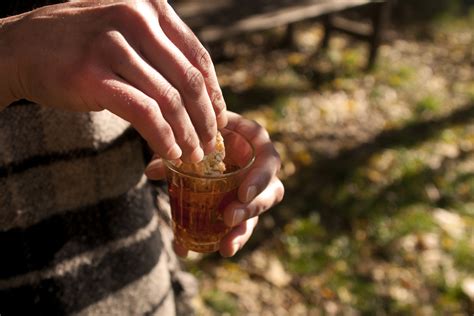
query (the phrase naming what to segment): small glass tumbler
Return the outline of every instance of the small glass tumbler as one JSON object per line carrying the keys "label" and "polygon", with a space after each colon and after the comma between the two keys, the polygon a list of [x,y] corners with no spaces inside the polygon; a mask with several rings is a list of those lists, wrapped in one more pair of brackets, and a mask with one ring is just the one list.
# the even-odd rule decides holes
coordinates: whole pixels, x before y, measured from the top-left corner
{"label": "small glass tumbler", "polygon": [[242,135],[227,128],[220,131],[223,137],[225,146],[225,155],[224,162],[227,170],[222,174],[214,176],[204,176],[186,172],[178,168],[182,161],[164,161],[166,168],[166,174],[170,199],[174,235],[175,241],[183,247],[193,251],[204,253],[218,251],[221,238],[231,230],[223,221],[223,212],[227,205],[233,201],[238,199],[237,195],[238,189],[247,171],[255,160],[255,151],[253,145]]}

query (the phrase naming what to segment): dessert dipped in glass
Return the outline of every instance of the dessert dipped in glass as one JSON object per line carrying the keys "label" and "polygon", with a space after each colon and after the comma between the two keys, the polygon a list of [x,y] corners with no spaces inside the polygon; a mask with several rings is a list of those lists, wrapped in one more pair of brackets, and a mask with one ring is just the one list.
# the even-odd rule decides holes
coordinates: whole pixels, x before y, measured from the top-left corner
{"label": "dessert dipped in glass", "polygon": [[196,252],[213,252],[219,250],[220,239],[231,229],[223,222],[223,212],[229,203],[238,199],[237,195],[238,189],[247,171],[255,159],[255,152],[253,147],[247,139],[237,132],[226,129],[222,129],[217,135],[215,151],[205,156],[202,162],[193,164],[185,163],[180,160],[165,161],[167,181],[170,200],[175,241],[183,247]]}

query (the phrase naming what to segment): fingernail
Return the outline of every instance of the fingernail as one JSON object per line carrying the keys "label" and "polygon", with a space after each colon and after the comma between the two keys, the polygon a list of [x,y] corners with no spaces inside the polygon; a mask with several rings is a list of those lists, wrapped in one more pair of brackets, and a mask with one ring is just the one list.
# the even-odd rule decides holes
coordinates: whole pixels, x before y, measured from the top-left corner
{"label": "fingernail", "polygon": [[203,150],[199,147],[198,147],[191,153],[190,158],[190,162],[193,163],[197,163],[203,160],[204,156],[204,154]]}
{"label": "fingernail", "polygon": [[233,214],[232,223],[232,227],[233,227],[237,225],[242,222],[245,218],[246,213],[244,209],[235,209]]}
{"label": "fingernail", "polygon": [[176,144],[175,143],[168,153],[170,161],[171,160],[172,160],[180,158],[182,154],[182,149],[181,151],[180,147]]}
{"label": "fingernail", "polygon": [[247,203],[254,199],[257,194],[257,190],[256,186],[253,185],[248,188],[246,196],[246,201]]}

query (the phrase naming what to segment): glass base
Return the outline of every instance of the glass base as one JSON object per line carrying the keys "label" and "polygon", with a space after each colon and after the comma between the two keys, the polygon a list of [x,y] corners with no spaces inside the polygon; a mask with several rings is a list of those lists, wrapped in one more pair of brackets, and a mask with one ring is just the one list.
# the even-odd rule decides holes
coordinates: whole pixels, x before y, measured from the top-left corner
{"label": "glass base", "polygon": [[215,242],[205,243],[198,243],[183,239],[179,235],[175,235],[175,240],[178,244],[187,249],[193,251],[201,253],[209,253],[218,251],[220,242],[219,241]]}

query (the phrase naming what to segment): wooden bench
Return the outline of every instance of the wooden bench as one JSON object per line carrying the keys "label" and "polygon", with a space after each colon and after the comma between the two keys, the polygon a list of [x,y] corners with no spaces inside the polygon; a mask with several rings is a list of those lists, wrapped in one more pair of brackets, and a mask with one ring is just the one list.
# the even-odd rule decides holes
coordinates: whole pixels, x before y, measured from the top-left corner
{"label": "wooden bench", "polygon": [[[203,42],[210,44],[231,37],[250,32],[264,30],[284,25],[288,26],[288,34],[291,39],[294,23],[308,19],[322,18],[325,29],[325,35],[322,42],[323,49],[328,46],[330,35],[335,31],[340,31],[370,43],[370,52],[367,66],[373,67],[381,40],[383,26],[388,17],[388,0],[212,0],[208,1],[196,0],[175,0],[173,5],[180,16],[196,33]],[[356,8],[366,6],[371,6],[370,27],[335,16],[335,13],[350,9]]]}

